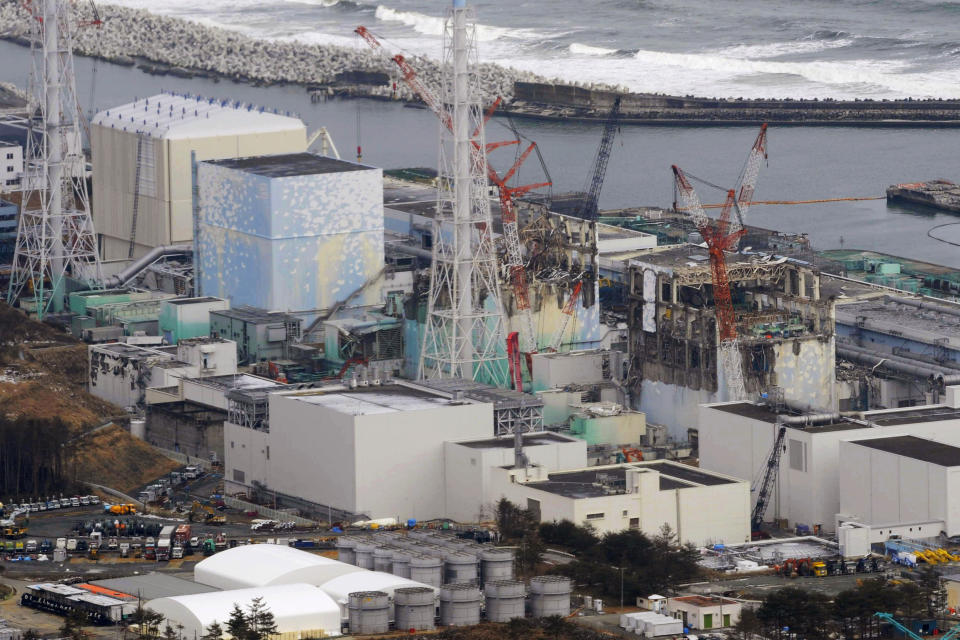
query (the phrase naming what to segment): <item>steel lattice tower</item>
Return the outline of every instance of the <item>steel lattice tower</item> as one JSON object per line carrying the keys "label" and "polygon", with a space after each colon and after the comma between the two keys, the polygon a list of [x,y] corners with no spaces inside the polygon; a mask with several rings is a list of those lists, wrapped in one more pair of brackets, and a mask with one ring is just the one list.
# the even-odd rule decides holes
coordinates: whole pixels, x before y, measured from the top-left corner
{"label": "steel lattice tower", "polygon": [[90,212],[80,125],[81,114],[76,94],[72,47],[72,31],[76,23],[69,0],[33,0],[28,5],[31,15],[31,44],[32,64],[28,104],[30,123],[27,144],[21,210],[8,297],[11,304],[22,295],[35,299],[37,317],[63,310],[66,296],[65,275],[89,283],[100,282],[100,261]]}
{"label": "steel lattice tower", "polygon": [[475,22],[472,9],[466,7],[466,0],[454,0],[445,22],[442,101],[450,110],[452,126],[440,125],[439,179],[437,212],[433,222],[433,244],[428,309],[419,365],[419,378],[456,377],[481,381],[499,386],[509,385],[503,328],[503,312],[497,273],[497,262],[492,236],[492,221],[488,188],[483,115],[481,111]]}

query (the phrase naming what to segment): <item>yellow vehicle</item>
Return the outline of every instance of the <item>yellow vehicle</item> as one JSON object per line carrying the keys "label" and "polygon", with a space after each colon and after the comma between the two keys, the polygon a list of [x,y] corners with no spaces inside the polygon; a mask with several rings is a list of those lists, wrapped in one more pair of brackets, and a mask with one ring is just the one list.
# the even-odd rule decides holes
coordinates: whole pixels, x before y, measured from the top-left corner
{"label": "yellow vehicle", "polygon": [[111,505],[109,509],[109,513],[117,515],[132,515],[137,513],[135,505],[130,503],[119,504]]}
{"label": "yellow vehicle", "polygon": [[97,559],[99,554],[99,547],[95,546],[90,546],[89,551],[89,558],[92,559]]}
{"label": "yellow vehicle", "polygon": [[827,568],[825,563],[821,561],[813,562],[811,566],[813,571],[813,575],[817,577],[823,577],[827,576]]}
{"label": "yellow vehicle", "polygon": [[3,528],[3,535],[5,538],[14,539],[21,538],[27,535],[27,527],[18,526],[14,525],[15,526],[7,526]]}
{"label": "yellow vehicle", "polygon": [[189,519],[191,522],[202,521],[209,524],[222,524],[226,522],[225,516],[217,514],[211,506],[202,504],[198,501],[194,501],[189,514]]}

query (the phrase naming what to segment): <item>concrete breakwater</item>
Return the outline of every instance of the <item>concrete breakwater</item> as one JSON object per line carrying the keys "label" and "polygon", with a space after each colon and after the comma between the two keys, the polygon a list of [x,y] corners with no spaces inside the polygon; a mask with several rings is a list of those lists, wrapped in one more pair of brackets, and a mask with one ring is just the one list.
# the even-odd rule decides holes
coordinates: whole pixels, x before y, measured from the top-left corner
{"label": "concrete breakwater", "polygon": [[[721,124],[755,122],[766,122],[784,125],[823,125],[952,126],[960,126],[960,100],[866,100],[726,99],[671,96],[656,94],[631,93],[622,95],[621,116],[624,123],[679,124]],[[515,86],[514,99],[507,109],[512,115],[542,119],[571,120],[595,120],[607,117],[617,93],[606,90],[545,83],[520,81]]]}
{"label": "concrete breakwater", "polygon": [[[225,29],[197,24],[183,19],[151,14],[147,11],[111,5],[100,5],[98,9],[103,22],[100,28],[79,28],[76,33],[74,47],[77,53],[122,64],[140,63],[144,71],[185,76],[200,74],[259,84],[289,83],[325,87],[338,84],[338,74],[350,72],[384,73],[396,78],[397,69],[391,61],[370,51],[337,46],[257,39]],[[480,80],[484,103],[497,97],[512,98],[515,81],[544,81],[535,74],[517,71],[492,64],[481,64]],[[20,3],[13,0],[0,0],[0,37],[23,44],[28,42],[29,16]],[[427,58],[416,57],[410,61],[426,84],[439,87],[439,64]],[[93,19],[88,3],[72,4],[80,22]],[[393,89],[388,85],[365,87],[367,96],[390,95]],[[403,82],[397,82],[397,99],[413,100],[414,96]]]}

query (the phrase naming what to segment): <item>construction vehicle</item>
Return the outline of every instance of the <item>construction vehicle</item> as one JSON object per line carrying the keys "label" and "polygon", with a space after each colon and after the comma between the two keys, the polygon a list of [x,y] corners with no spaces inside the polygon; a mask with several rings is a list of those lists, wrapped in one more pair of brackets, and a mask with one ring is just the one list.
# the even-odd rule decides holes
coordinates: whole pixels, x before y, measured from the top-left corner
{"label": "construction vehicle", "polygon": [[594,161],[588,184],[584,191],[586,195],[572,215],[576,217],[588,220],[596,220],[598,213],[599,196],[602,188],[615,134],[619,127],[621,96],[617,96],[604,123],[604,128]]}
{"label": "construction vehicle", "polygon": [[89,558],[94,560],[98,559],[99,555],[99,547],[95,545],[90,545],[88,553]]}
{"label": "construction vehicle", "polygon": [[812,571],[814,576],[819,577],[824,577],[828,575],[827,566],[825,562],[821,561],[816,561],[811,564]]}
{"label": "construction vehicle", "polygon": [[108,513],[116,515],[133,515],[137,513],[136,506],[131,503],[123,503],[121,504],[105,505],[105,509]]}
{"label": "construction vehicle", "polygon": [[190,512],[188,518],[190,522],[202,521],[208,524],[222,524],[226,522],[225,516],[216,513],[212,506],[203,504],[198,501],[194,501]]}
{"label": "construction vehicle", "polygon": [[3,528],[3,537],[10,539],[17,539],[25,537],[27,534],[27,527],[16,525],[8,525]]}
{"label": "construction vehicle", "polygon": [[212,538],[208,538],[203,541],[203,555],[208,556],[213,555],[216,551],[215,543]]}
{"label": "construction vehicle", "polygon": [[507,345],[508,361],[510,378],[516,391],[523,392],[523,382],[520,357],[519,340],[519,336],[518,332],[510,332],[507,337]]}
{"label": "construction vehicle", "polygon": [[765,472],[759,488],[757,499],[751,518],[751,535],[754,540],[760,537],[763,520],[770,498],[772,490],[779,472],[780,461],[783,451],[786,432],[786,427],[781,425],[771,451],[768,457]]}
{"label": "construction vehicle", "polygon": [[621,448],[620,452],[617,453],[617,462],[624,462],[628,463],[632,461],[638,462],[642,462],[644,458],[642,451],[636,448]]}

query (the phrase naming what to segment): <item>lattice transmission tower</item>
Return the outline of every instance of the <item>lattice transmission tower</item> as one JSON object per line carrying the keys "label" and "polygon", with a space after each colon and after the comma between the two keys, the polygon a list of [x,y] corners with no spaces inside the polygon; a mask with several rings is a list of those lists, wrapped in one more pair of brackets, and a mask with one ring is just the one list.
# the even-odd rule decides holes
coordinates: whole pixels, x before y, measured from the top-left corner
{"label": "lattice transmission tower", "polygon": [[8,297],[9,303],[32,298],[38,318],[65,309],[66,276],[87,284],[101,281],[100,261],[90,211],[80,125],[82,116],[77,98],[72,49],[73,31],[78,25],[68,0],[31,0],[26,6],[31,15],[31,71],[28,102],[29,129],[26,148],[21,210]]}
{"label": "lattice transmission tower", "polygon": [[455,377],[476,380],[504,387],[509,385],[503,326],[503,311],[498,279],[496,254],[493,241],[483,114],[481,110],[475,20],[472,8],[468,8],[465,0],[454,0],[445,21],[444,40],[442,102],[450,108],[451,126],[440,125],[439,178],[437,212],[433,222],[433,244],[428,309],[418,372],[420,378]]}

